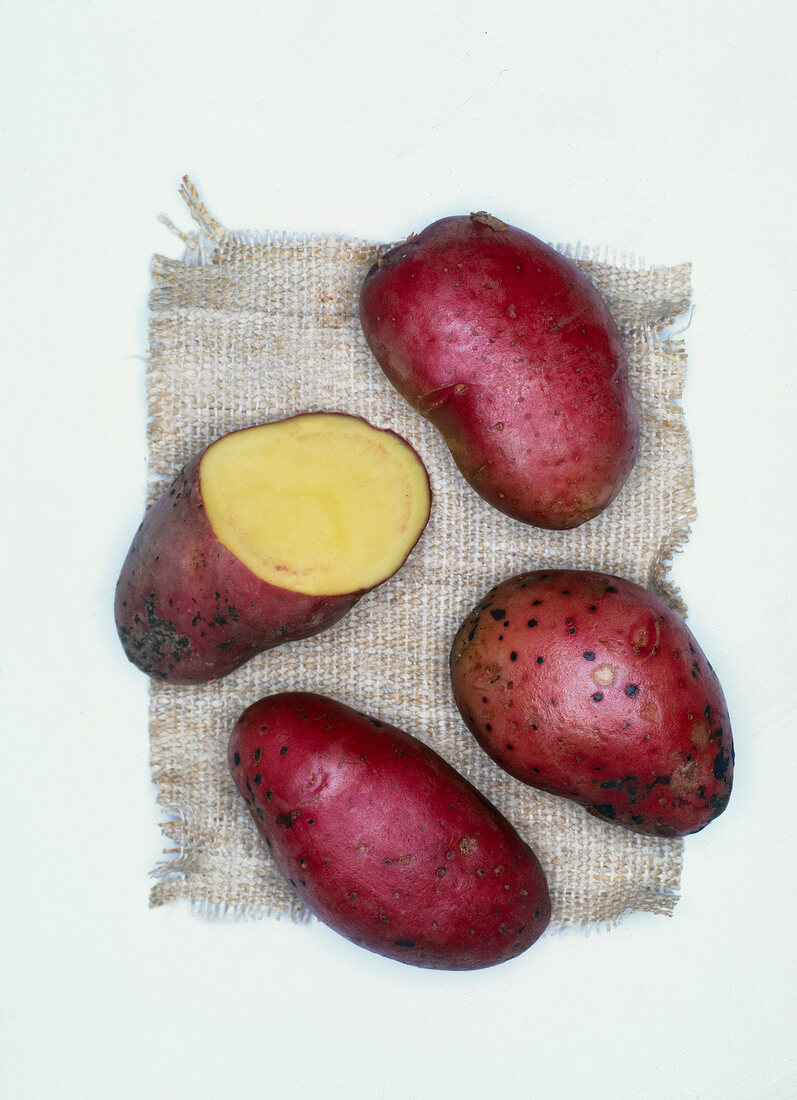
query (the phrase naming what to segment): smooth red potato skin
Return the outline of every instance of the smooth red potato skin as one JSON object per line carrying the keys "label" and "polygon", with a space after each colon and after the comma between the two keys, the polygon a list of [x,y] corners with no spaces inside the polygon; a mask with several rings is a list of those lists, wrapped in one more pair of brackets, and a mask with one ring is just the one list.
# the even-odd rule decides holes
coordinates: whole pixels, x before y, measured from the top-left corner
{"label": "smooth red potato skin", "polygon": [[115,616],[118,633],[128,659],[153,678],[177,684],[200,684],[221,678],[261,652],[286,642],[313,635],[333,625],[354,606],[363,593],[340,596],[311,596],[278,588],[258,578],[217,540],[205,513],[199,478],[200,453],[178,475],[171,487],[149,510],[134,539],[121,570],[115,597]]}
{"label": "smooth red potato skin", "polygon": [[308,908],[321,920],[349,940],[379,954],[420,967],[459,970],[489,967],[521,954],[542,934],[551,916],[547,883],[537,858],[506,819],[481,794],[430,748],[406,733],[323,696],[291,691],[259,700],[243,713],[233,729],[227,753],[231,774],[278,867]]}
{"label": "smooth red potato skin", "polygon": [[360,315],[364,335],[381,368],[401,395],[439,429],[466,481],[492,505],[517,519],[542,528],[564,529],[578,526],[601,512],[615,498],[635,463],[639,442],[637,416],[627,377],[627,358],[616,326],[598,291],[574,264],[525,231],[487,218],[461,216],[441,219],[385,255],[369,272],[360,291]]}
{"label": "smooth red potato skin", "polygon": [[731,794],[734,754],[730,721],[722,689],[712,668],[684,621],[646,589],[611,575],[586,571],[550,570],[526,573],[497,585],[470,613],[455,636],[450,662],[453,693],[462,717],[485,751],[505,770],[529,785],[577,801],[599,817],[640,833],[679,837],[701,830],[724,810]]}

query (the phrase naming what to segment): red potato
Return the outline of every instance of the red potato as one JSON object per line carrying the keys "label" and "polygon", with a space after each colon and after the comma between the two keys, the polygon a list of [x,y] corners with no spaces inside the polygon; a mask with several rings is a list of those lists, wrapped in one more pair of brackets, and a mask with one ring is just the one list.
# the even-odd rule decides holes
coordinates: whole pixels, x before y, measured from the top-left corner
{"label": "red potato", "polygon": [[542,528],[564,529],[578,526],[603,511],[618,493],[637,459],[639,432],[623,343],[608,308],[590,281],[573,263],[531,235],[483,213],[441,219],[382,257],[368,274],[361,289],[360,312],[363,333],[380,366],[399,393],[440,431],[468,483],[493,506],[517,519]]}
{"label": "red potato", "polygon": [[571,569],[524,573],[498,585],[476,606],[459,629],[450,652],[453,693],[462,717],[485,751],[510,774],[532,786],[582,803],[591,813],[639,833],[680,837],[702,829],[725,809],[731,793],[734,756],[730,721],[720,682],[683,619],[643,587],[607,574]]}
{"label": "red potato", "polygon": [[498,964],[522,953],[544,932],[551,913],[546,879],[535,855],[507,820],[477,790],[430,748],[406,733],[323,696],[290,691],[265,698],[249,707],[236,722],[229,744],[228,761],[235,782],[278,867],[307,907],[321,920],[349,940],[379,954],[420,967],[455,970],[475,969]]}
{"label": "red potato", "polygon": [[343,617],[365,593],[396,573],[414,547],[430,515],[431,492],[425,467],[412,447],[396,433],[375,428],[360,418],[336,413],[311,413],[230,433],[210,445],[187,465],[146,516],[130,548],[117,585],[115,611],[118,632],[128,658],[153,678],[184,684],[204,683],[224,676],[255,655],[283,643],[317,634]]}

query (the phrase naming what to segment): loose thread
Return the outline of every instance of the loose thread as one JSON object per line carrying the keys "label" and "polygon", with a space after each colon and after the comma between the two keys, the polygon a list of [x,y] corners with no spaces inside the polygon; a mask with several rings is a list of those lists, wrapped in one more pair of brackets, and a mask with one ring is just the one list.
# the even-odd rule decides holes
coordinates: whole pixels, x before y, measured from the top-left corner
{"label": "loose thread", "polygon": [[219,221],[213,218],[200,198],[195,186],[186,174],[182,180],[182,185],[180,189],[180,193],[193,219],[207,237],[218,245],[224,245],[232,236]]}

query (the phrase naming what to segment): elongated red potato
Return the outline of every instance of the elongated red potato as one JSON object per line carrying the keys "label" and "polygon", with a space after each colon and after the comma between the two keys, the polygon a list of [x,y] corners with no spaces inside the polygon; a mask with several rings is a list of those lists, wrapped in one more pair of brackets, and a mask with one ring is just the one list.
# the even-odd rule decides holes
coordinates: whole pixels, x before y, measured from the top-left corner
{"label": "elongated red potato", "polygon": [[379,365],[402,396],[440,431],[465,479],[490,503],[512,517],[542,528],[564,529],[578,526],[603,511],[618,493],[637,459],[639,432],[624,348],[612,315],[594,286],[575,264],[530,234],[483,213],[441,219],[383,256],[366,276],[359,299],[363,333]]}
{"label": "elongated red potato", "polygon": [[641,833],[665,836],[687,835],[703,828],[724,810],[731,794],[734,755],[730,719],[720,682],[684,620],[644,588],[608,574],[573,570],[551,570],[526,573],[499,584],[474,608],[457,633],[450,656],[453,693],[462,717],[485,751],[506,771],[532,786],[579,802],[598,817]]}
{"label": "elongated red potato", "polygon": [[458,970],[488,967],[521,954],[542,934],[550,918],[550,902],[545,877],[536,856],[511,825],[472,785],[426,745],[404,732],[323,696],[293,691],[264,698],[249,707],[235,724],[227,754],[232,775],[277,865],[310,910],[338,933],[373,952],[421,967]]}
{"label": "elongated red potato", "polygon": [[426,469],[414,449],[394,432],[377,429],[360,418],[336,413],[313,413],[233,432],[214,442],[190,462],[148,512],[130,548],[117,585],[115,611],[118,632],[128,658],[151,677],[175,683],[202,683],[224,676],[261,651],[321,632],[343,617],[365,593],[396,573],[414,547],[429,518],[431,493]]}

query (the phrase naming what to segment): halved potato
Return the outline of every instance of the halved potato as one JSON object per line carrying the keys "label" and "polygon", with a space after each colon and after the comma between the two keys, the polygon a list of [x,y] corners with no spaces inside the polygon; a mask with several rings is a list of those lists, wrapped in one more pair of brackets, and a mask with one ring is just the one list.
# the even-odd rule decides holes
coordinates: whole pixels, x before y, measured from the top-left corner
{"label": "halved potato", "polygon": [[423,531],[430,513],[431,491],[426,469],[414,449],[396,433],[375,428],[363,419],[339,413],[307,413],[282,421],[239,430],[217,440],[191,461],[145,517],[124,564],[116,591],[116,624],[128,658],[149,675],[172,682],[197,683],[221,677],[264,649],[319,632],[341,618],[364,593],[386,580],[401,567]]}

